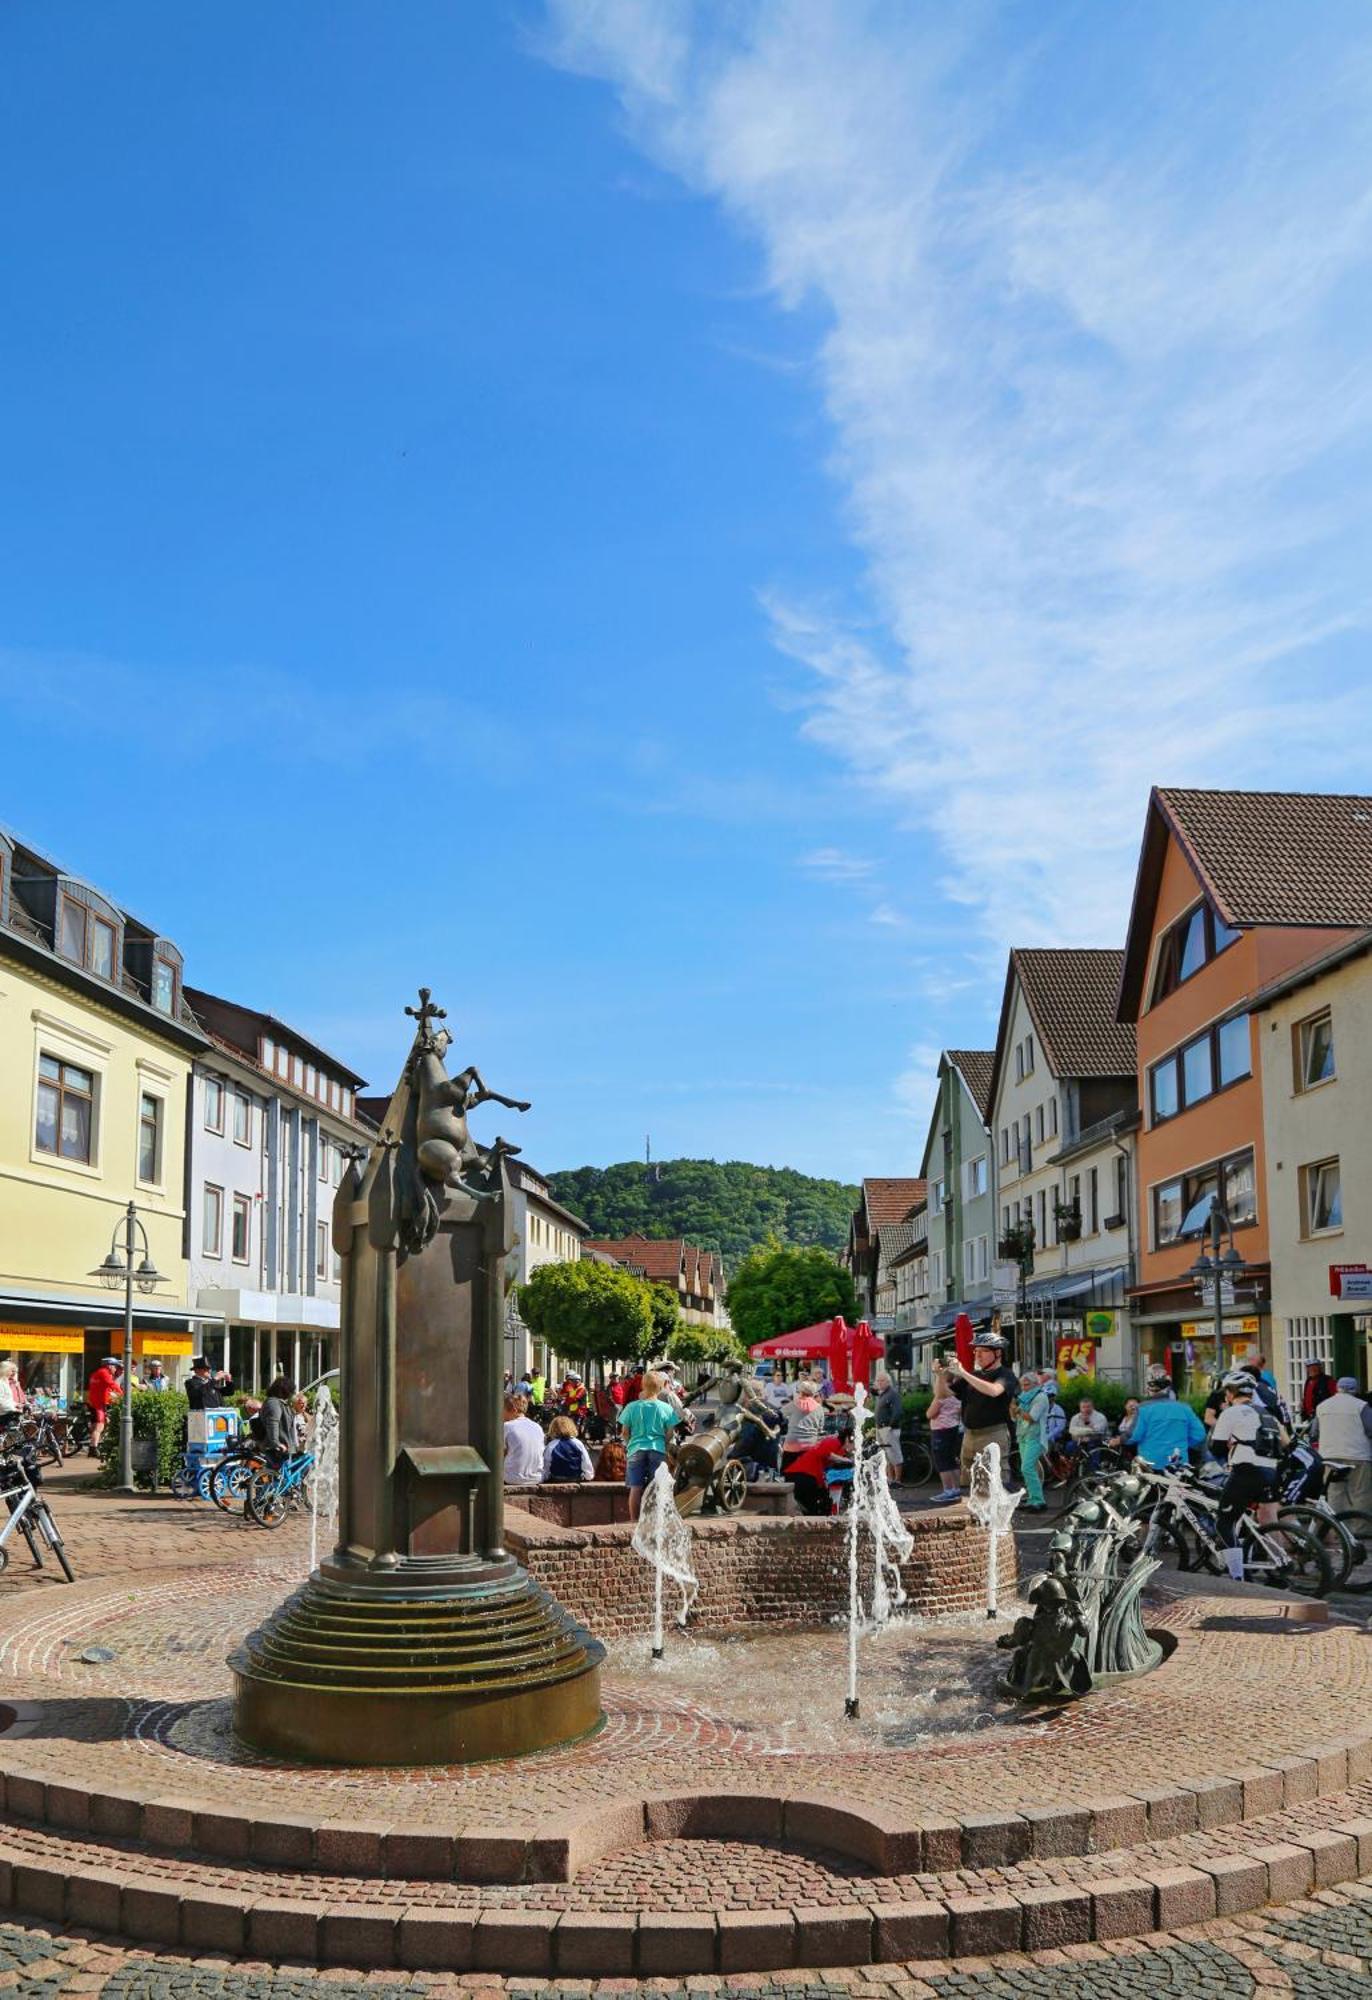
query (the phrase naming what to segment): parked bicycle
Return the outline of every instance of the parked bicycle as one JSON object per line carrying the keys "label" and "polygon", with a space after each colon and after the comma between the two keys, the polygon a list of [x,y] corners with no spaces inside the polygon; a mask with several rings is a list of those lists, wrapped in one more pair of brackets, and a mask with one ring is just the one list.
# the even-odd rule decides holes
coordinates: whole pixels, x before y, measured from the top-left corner
{"label": "parked bicycle", "polygon": [[54,1554],[68,1582],[76,1580],[63,1541],[46,1499],[39,1492],[35,1475],[39,1470],[32,1443],[14,1434],[0,1453],[0,1498],[5,1504],[8,1515],[0,1529],[0,1572],[9,1564],[9,1542],[17,1528],[24,1536],[36,1569],[45,1568],[41,1543]]}
{"label": "parked bicycle", "polygon": [[[1182,1571],[1204,1570],[1216,1575],[1227,1574],[1226,1554],[1217,1525],[1218,1494],[1224,1478],[1197,1472],[1179,1464],[1161,1472],[1135,1466],[1145,1491],[1138,1511],[1149,1519],[1144,1553],[1171,1553]],[[1239,1515],[1236,1527],[1237,1545],[1243,1554],[1244,1578],[1307,1596],[1324,1597],[1333,1584],[1329,1560],[1319,1541],[1300,1522],[1281,1520],[1270,1526],[1261,1526],[1252,1510]]]}
{"label": "parked bicycle", "polygon": [[274,1463],[262,1457],[251,1461],[244,1491],[246,1516],[261,1526],[273,1529],[281,1526],[290,1511],[313,1508],[313,1493],[308,1477],[314,1466],[314,1454],[308,1450],[292,1454],[282,1462]]}

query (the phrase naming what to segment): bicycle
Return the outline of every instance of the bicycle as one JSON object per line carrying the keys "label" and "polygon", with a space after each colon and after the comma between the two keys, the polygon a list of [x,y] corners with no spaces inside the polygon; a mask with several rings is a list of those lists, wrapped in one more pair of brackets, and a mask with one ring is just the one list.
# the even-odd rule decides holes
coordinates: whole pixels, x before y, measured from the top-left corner
{"label": "bicycle", "polygon": [[263,1527],[274,1529],[282,1525],[289,1511],[313,1508],[313,1493],[306,1480],[314,1465],[314,1454],[309,1451],[295,1452],[282,1462],[273,1464],[263,1459],[252,1461],[245,1489],[245,1515]]}
{"label": "bicycle", "polygon": [[225,1512],[243,1507],[254,1467],[263,1465],[261,1445],[250,1437],[233,1446],[213,1462],[209,1475],[208,1497],[216,1507]]}
{"label": "bicycle", "polygon": [[908,1485],[922,1485],[933,1479],[935,1470],[927,1427],[917,1425],[913,1429],[903,1432],[901,1438],[902,1462],[901,1482]]}
{"label": "bicycle", "polygon": [[[1181,1466],[1160,1472],[1135,1465],[1145,1487],[1145,1504],[1136,1511],[1148,1517],[1144,1554],[1167,1548],[1175,1554],[1179,1568],[1187,1572],[1203,1569],[1214,1575],[1227,1575],[1226,1551],[1218,1533],[1218,1489],[1206,1486],[1201,1475]],[[1324,1597],[1333,1585],[1329,1560],[1321,1544],[1298,1523],[1262,1527],[1251,1511],[1244,1511],[1236,1522],[1237,1546],[1242,1550],[1244,1578],[1305,1596]]]}
{"label": "bicycle", "polygon": [[56,1557],[67,1581],[74,1582],[75,1578],[62,1538],[47,1502],[39,1493],[25,1456],[32,1448],[18,1441],[0,1455],[0,1499],[6,1503],[8,1516],[0,1530],[0,1573],[7,1567],[9,1558],[8,1542],[17,1527],[25,1537],[35,1568],[44,1569],[43,1556],[38,1545],[40,1537]]}

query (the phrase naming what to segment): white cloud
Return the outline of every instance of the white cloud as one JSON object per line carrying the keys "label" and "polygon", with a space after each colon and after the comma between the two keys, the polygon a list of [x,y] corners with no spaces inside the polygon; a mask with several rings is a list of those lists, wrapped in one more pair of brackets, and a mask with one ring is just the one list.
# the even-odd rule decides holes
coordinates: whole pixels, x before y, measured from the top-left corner
{"label": "white cloud", "polygon": [[808,873],[820,880],[845,885],[865,882],[873,873],[873,862],[869,859],[854,855],[836,847],[825,847],[808,853],[800,858],[799,865]]}
{"label": "white cloud", "polygon": [[1366,476],[1372,384],[1369,349],[1368,21],[1355,11],[1200,10],[1187,29],[1109,10],[1013,12],[799,0],[751,8],[611,0],[551,0],[558,60],[613,83],[642,150],[723,209],[757,243],[767,284],[780,307],[819,303],[829,326],[815,357],[847,527],[867,559],[870,597],[848,625],[782,596],[768,600],[775,636],[815,689],[804,729],[943,851],[942,897],[969,907],[984,944],[1111,941],[1121,936],[1148,783],[1351,783],[1346,747],[1372,730],[1372,678],[1350,671],[1369,618]]}

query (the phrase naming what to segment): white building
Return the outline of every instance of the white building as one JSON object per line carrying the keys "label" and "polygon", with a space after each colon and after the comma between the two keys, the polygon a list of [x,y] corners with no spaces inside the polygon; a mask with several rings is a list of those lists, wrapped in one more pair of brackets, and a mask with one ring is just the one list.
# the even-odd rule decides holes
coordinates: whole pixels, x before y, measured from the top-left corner
{"label": "white building", "polygon": [[261,1391],[279,1371],[305,1385],[338,1363],[336,1335],[340,1324],[339,1266],[331,1245],[332,1205],[347,1148],[370,1144],[373,1132],[356,1117],[356,1093],[364,1080],[282,1021],[195,988],[186,996],[212,1045],[212,1055],[195,1062],[191,1088],[187,1241],[192,1297],[200,1309],[222,1315],[223,1331],[205,1334],[204,1349],[214,1365],[227,1367],[238,1388]]}
{"label": "white building", "polygon": [[1105,1375],[1132,1381],[1135,1364],[1126,1289],[1134,1279],[1133,1132],[1138,1117],[1134,1028],[1114,1020],[1123,953],[1117,950],[1041,949],[1010,952],[992,1076],[989,1120],[994,1146],[999,1262],[1009,1282],[1002,1310],[1017,1320],[1016,1359],[1021,1366],[1052,1367],[1059,1338],[1094,1342],[1096,1368]]}
{"label": "white building", "polygon": [[[582,1256],[582,1244],[590,1233],[587,1224],[552,1198],[547,1181],[522,1159],[510,1158],[507,1164],[513,1199],[516,1267],[513,1284],[522,1286],[542,1264],[578,1262]],[[559,1358],[521,1321],[511,1296],[505,1316],[505,1367],[517,1381],[524,1372],[554,1374]]]}

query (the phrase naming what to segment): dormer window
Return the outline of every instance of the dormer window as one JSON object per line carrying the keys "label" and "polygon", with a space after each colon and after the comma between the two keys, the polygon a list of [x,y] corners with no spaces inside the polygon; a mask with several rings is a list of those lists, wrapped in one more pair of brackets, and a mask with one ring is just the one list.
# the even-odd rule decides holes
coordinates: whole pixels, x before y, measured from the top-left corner
{"label": "dormer window", "polygon": [[103,979],[115,979],[115,927],[82,904],[65,895],[61,898],[57,934],[57,947],[60,954],[75,964],[85,967]]}
{"label": "dormer window", "polygon": [[1156,1006],[1240,938],[1241,933],[1232,927],[1206,903],[1200,903],[1164,931],[1159,943],[1150,1004]]}
{"label": "dormer window", "polygon": [[150,990],[151,1004],[161,1012],[169,1016],[175,1013],[176,987],[176,969],[169,961],[158,956],[153,962]]}

